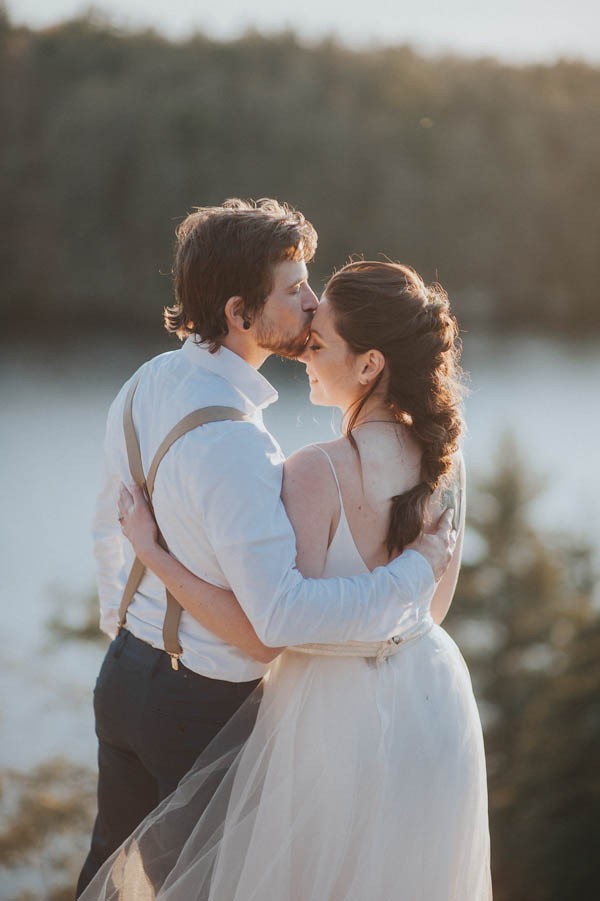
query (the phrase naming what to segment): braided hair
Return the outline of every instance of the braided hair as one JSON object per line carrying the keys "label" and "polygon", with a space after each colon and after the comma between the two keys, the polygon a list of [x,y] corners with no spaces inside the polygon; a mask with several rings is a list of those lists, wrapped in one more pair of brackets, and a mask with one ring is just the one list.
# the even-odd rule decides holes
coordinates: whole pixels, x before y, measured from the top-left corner
{"label": "braided hair", "polygon": [[385,404],[396,420],[409,428],[421,447],[420,480],[414,487],[392,498],[390,519],[386,541],[388,552],[400,551],[417,538],[423,528],[428,500],[450,473],[462,428],[461,404],[462,394],[458,324],[451,312],[447,294],[439,284],[427,286],[412,268],[397,263],[373,261],[356,261],[346,265],[330,278],[324,291],[333,313],[337,331],[355,355],[377,348],[385,358],[385,367],[364,395],[356,402],[345,425],[345,433],[356,449],[356,443],[352,433],[364,404],[379,386],[383,386]]}

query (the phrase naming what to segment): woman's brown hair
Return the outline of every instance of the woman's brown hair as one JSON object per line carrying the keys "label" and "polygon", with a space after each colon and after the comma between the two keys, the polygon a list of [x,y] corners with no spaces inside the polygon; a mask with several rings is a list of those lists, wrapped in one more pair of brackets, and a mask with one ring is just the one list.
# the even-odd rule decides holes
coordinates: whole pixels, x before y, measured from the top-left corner
{"label": "woman's brown hair", "polygon": [[212,353],[217,349],[228,332],[225,309],[228,298],[239,295],[243,299],[244,313],[250,320],[261,310],[272,287],[273,265],[286,260],[310,262],[316,250],[317,236],[315,229],[300,212],[273,199],[250,201],[234,198],[224,202],[223,206],[198,208],[184,219],[177,229],[177,243],[173,272],[176,303],[166,309],[164,319],[167,331],[175,333],[182,339],[194,333],[208,345]]}
{"label": "woman's brown hair", "polygon": [[439,284],[426,286],[418,274],[409,267],[397,263],[373,261],[358,261],[347,264],[330,278],[324,291],[333,312],[337,330],[354,354],[360,354],[372,349],[380,350],[385,359],[385,367],[366,393],[353,408],[345,426],[346,435],[356,448],[352,433],[365,402],[379,386],[383,386],[385,403],[398,422],[409,426],[422,449],[420,481],[415,487],[393,498],[387,538],[388,551],[401,550],[418,536],[423,529],[427,501],[450,472],[462,427],[461,404],[462,396],[459,329],[455,318],[451,313],[447,294]]}

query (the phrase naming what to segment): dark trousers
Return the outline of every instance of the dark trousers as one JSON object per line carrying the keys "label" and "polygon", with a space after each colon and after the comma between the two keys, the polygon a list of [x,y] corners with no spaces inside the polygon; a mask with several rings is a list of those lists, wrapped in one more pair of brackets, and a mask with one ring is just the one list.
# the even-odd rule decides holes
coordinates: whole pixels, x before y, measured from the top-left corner
{"label": "dark trousers", "polygon": [[199,755],[231,717],[260,681],[236,683],[212,679],[195,673],[182,665],[174,672],[168,654],[145,643],[123,629],[110,645],[99,674],[94,692],[94,710],[99,747],[98,812],[93,831],[91,847],[78,881],[77,898],[81,894],[104,862],[156,806],[173,791]]}

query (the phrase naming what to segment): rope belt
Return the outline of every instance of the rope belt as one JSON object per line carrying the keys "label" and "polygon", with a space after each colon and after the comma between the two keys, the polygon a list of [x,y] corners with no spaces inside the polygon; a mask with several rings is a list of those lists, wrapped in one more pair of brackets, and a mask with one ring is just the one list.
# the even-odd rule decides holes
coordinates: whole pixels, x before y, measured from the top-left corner
{"label": "rope belt", "polygon": [[296,652],[318,656],[330,656],[375,658],[376,662],[380,663],[399,652],[405,645],[413,642],[427,635],[433,627],[434,623],[429,616],[418,632],[405,637],[399,635],[382,642],[362,642],[352,641],[344,643],[328,644],[307,644],[289,647],[288,650]]}

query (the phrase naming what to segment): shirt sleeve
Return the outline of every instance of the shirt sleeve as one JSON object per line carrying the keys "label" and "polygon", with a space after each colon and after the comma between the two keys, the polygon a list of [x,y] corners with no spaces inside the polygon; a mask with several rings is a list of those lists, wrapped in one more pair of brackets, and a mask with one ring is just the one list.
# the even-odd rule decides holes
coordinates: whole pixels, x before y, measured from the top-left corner
{"label": "shirt sleeve", "polygon": [[101,489],[97,497],[92,524],[93,547],[96,566],[96,578],[100,607],[100,629],[113,639],[117,633],[118,613],[123,587],[119,579],[119,573],[125,563],[125,553],[124,540],[117,517],[118,513],[117,501],[121,479],[117,459],[120,442],[116,440],[115,429],[121,421],[124,388],[122,389],[110,408],[107,421],[104,451],[104,467]]}
{"label": "shirt sleeve", "polygon": [[413,550],[406,551],[387,566],[375,569],[372,573],[343,578],[305,579],[295,566],[296,546],[294,533],[281,499],[283,465],[270,436],[252,423],[236,422],[205,426],[212,438],[203,445],[210,457],[210,465],[201,468],[211,473],[210,484],[199,486],[199,499],[207,535],[224,574],[263,643],[274,647],[312,642],[379,641],[411,631],[428,613],[435,586],[432,569],[424,557]]}

